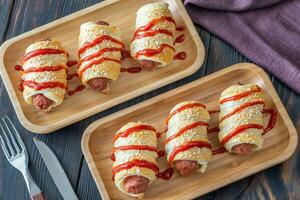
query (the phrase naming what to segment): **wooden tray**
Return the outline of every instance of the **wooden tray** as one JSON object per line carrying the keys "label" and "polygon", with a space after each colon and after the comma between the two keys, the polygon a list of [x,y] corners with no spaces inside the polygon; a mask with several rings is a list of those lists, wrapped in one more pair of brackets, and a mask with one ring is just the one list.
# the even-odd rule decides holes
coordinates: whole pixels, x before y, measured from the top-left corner
{"label": "wooden tray", "polygon": [[[122,38],[128,50],[130,40],[134,32],[136,12],[138,8],[147,3],[159,1],[147,0],[108,0],[58,20],[23,34],[7,41],[1,46],[0,53],[0,70],[2,78],[17,114],[20,121],[24,127],[33,132],[40,133],[48,133],[73,123],[116,105],[192,74],[200,68],[203,62],[205,53],[203,45],[181,1],[182,0],[163,0],[169,4],[171,11],[178,26],[185,26],[185,42],[176,45],[176,52],[185,51],[188,56],[186,60],[182,61],[177,60],[172,62],[169,66],[154,72],[145,72],[134,74],[122,73],[120,79],[111,86],[111,93],[108,95],[99,94],[87,88],[82,92],[73,96],[66,96],[64,103],[56,109],[50,113],[43,113],[38,111],[31,105],[26,104],[23,99],[22,94],[18,89],[20,74],[14,70],[14,66],[19,63],[24,53],[26,47],[31,43],[42,39],[49,38],[56,39],[62,42],[64,47],[70,54],[70,60],[77,59],[78,39],[80,25],[85,22],[103,20],[119,27],[122,31]],[[68,83],[70,89],[74,89],[81,82],[78,80],[73,80]]]}
{"label": "wooden tray", "polygon": [[[159,131],[164,129],[164,121],[173,106],[183,101],[196,99],[206,104],[209,110],[218,108],[218,100],[221,92],[228,87],[239,82],[248,83],[255,83],[262,87],[266,93],[266,106],[269,108],[276,108],[278,112],[276,127],[263,136],[265,140],[262,150],[250,154],[246,156],[231,155],[227,153],[215,155],[209,164],[207,170],[204,174],[199,173],[195,175],[184,178],[175,173],[170,181],[157,180],[149,187],[145,194],[145,199],[181,199],[185,200],[194,198],[226,185],[262,170],[284,161],[292,155],[297,145],[297,132],[268,77],[262,69],[252,64],[240,63],[166,93],[114,114],[91,124],[86,130],[82,139],[82,149],[87,162],[95,181],[103,199],[128,199],[129,197],[120,192],[114,185],[111,176],[112,161],[110,159],[114,135],[119,128],[128,122],[133,121],[146,121],[155,127]],[[209,136],[214,148],[218,148],[217,137],[217,133],[211,133]],[[168,167],[164,157],[157,159],[161,170]],[[214,126],[218,124],[217,116],[213,115],[209,126]]]}

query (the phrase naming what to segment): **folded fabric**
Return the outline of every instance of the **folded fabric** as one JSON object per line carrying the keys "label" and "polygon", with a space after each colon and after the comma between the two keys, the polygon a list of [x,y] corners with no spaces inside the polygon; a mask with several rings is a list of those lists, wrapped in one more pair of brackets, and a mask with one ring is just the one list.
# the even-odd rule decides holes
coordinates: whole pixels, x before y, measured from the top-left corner
{"label": "folded fabric", "polygon": [[184,3],[193,21],[224,40],[229,43],[251,60],[264,68],[297,92],[300,93],[300,5],[300,1],[294,0],[208,0],[186,0]]}

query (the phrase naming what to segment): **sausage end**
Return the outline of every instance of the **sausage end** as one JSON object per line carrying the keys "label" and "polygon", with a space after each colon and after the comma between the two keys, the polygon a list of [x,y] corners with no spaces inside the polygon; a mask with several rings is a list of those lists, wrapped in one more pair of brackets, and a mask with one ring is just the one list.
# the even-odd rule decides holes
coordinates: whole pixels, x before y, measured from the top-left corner
{"label": "sausage end", "polygon": [[139,194],[145,192],[145,191],[148,186],[150,182],[149,179],[144,177],[135,175],[136,176],[129,176],[124,179],[124,188],[126,192],[134,194]]}
{"label": "sausage end", "polygon": [[252,151],[255,147],[255,145],[251,144],[243,143],[245,144],[241,144],[233,146],[232,151],[234,153],[240,155],[246,155],[252,152]]}
{"label": "sausage end", "polygon": [[33,96],[32,97],[32,101],[36,108],[40,110],[46,111],[46,110],[55,102],[51,100],[46,97],[42,94],[37,94]]}
{"label": "sausage end", "polygon": [[175,167],[179,173],[179,174],[183,176],[187,176],[193,174],[197,172],[200,166],[199,165],[196,161],[186,160],[177,160],[179,161],[175,161]]}
{"label": "sausage end", "polygon": [[104,93],[108,88],[109,80],[111,79],[100,77],[99,78],[95,78],[91,79],[88,81],[88,85],[94,90],[98,92],[100,92]]}

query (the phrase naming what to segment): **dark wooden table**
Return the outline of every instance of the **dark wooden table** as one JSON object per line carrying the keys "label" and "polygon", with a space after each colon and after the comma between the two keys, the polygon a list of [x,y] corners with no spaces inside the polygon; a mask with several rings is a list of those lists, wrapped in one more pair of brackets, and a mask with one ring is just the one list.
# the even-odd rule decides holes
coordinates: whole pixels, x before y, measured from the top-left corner
{"label": "dark wooden table", "polygon": [[[79,198],[92,200],[101,199],[100,196],[82,153],[80,144],[83,131],[91,123],[96,120],[115,112],[150,98],[224,68],[235,63],[249,61],[232,47],[196,25],[196,27],[205,46],[206,52],[205,62],[200,70],[191,76],[149,93],[129,101],[93,116],[48,135],[36,135],[26,130],[20,125],[2,81],[0,83],[0,116],[7,114],[13,119],[28,149],[30,157],[30,170],[37,183],[46,196],[48,200],[55,200],[62,199],[47,170],[32,140],[35,136],[44,141],[56,154],[67,174]],[[295,154],[287,161],[281,164],[203,196],[200,199],[300,199],[300,148],[298,147]],[[8,39],[35,28],[99,2],[99,0],[0,0],[0,44]],[[30,199],[23,179],[20,173],[10,166],[1,150],[0,155],[0,200],[9,200]],[[277,79],[270,75],[272,81],[294,124],[299,132],[300,128],[300,96],[287,87]]]}

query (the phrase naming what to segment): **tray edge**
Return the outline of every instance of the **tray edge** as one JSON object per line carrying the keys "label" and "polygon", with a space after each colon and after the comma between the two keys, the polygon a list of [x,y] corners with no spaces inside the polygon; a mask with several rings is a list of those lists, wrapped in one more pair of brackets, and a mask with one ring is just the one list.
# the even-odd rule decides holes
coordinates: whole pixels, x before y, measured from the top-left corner
{"label": "tray edge", "polygon": [[4,66],[4,59],[4,55],[8,47],[14,43],[33,34],[46,30],[60,23],[63,23],[72,20],[73,18],[81,16],[93,11],[117,2],[121,0],[108,0],[97,4],[81,10],[56,20],[15,37],[8,40],[3,43],[0,48],[0,64],[4,67],[0,67],[0,73],[7,91],[9,91],[8,94],[16,113],[19,120],[23,127],[30,131],[34,133],[41,134],[46,134],[50,133],[77,122],[88,117],[134,98],[172,83],[188,76],[194,73],[201,68],[204,62],[205,54],[205,50],[204,45],[193,24],[185,8],[180,0],[175,0],[182,19],[190,32],[192,39],[195,43],[197,51],[197,56],[193,64],[191,64],[188,68],[181,72],[165,78],[166,79],[161,80],[156,83],[149,86],[145,89],[141,88],[130,93],[119,97],[114,99],[114,103],[111,105],[100,105],[89,109],[85,111],[85,113],[76,114],[71,117],[67,118],[67,121],[59,121],[50,125],[39,125],[35,124],[30,121],[26,117],[19,101],[18,100],[16,92],[14,88],[7,72]]}
{"label": "tray edge", "polygon": [[[84,132],[82,137],[81,146],[85,159],[89,156],[89,163],[87,159],[88,166],[90,170],[97,167],[92,159],[92,155],[89,150],[87,145],[89,141],[90,137],[94,130],[102,124],[106,122],[127,114],[133,111],[137,110],[141,107],[144,107],[153,103],[157,100],[163,99],[167,96],[171,96],[174,91],[177,93],[184,91],[185,87],[192,87],[192,85],[201,84],[198,82],[204,82],[208,80],[213,79],[213,77],[222,75],[234,70],[241,69],[258,71],[256,72],[259,73],[270,90],[268,92],[281,115],[284,122],[289,132],[290,137],[288,145],[284,152],[272,159],[259,164],[256,168],[251,170],[251,168],[248,170],[249,172],[235,178],[227,181],[227,180],[220,184],[216,187],[194,196],[194,198],[205,194],[225,186],[261,171],[283,162],[292,156],[296,149],[298,141],[298,137],[296,129],[293,124],[275,89],[268,76],[266,72],[260,67],[254,64],[250,63],[238,63],[224,69],[187,84],[171,90],[165,93],[159,95],[148,100],[144,101],[120,111],[116,112],[111,115],[101,119],[97,120],[88,126]],[[100,175],[97,171],[98,177],[95,177],[93,173],[92,175],[96,183],[98,190],[101,195],[103,199],[110,199],[107,191]],[[99,178],[100,184],[96,182],[95,178]],[[102,191],[104,194],[102,196]]]}
{"label": "tray edge", "polygon": [[[145,101],[125,109],[117,112],[111,115],[104,118],[98,120],[89,125],[84,132],[82,138],[81,146],[84,157],[89,156],[91,162],[87,162],[90,170],[96,167],[92,159],[91,160],[92,156],[89,150],[87,145],[89,141],[90,137],[94,130],[102,124],[106,122],[114,119],[136,110],[153,103],[157,100],[167,98],[166,96],[171,96],[174,92],[179,93],[183,91],[185,87],[192,87],[193,84],[201,84],[198,82],[204,82],[211,79],[215,76],[219,76],[227,73],[231,71],[240,69],[253,70],[260,74],[264,81],[268,86],[271,91],[269,91],[269,94],[273,100],[276,107],[280,113],[285,124],[289,132],[290,137],[288,145],[284,152],[272,159],[259,164],[259,166],[255,166],[254,170],[253,168],[252,168],[242,175],[230,180],[226,180],[221,184],[218,185],[218,186],[199,194],[193,197],[198,197],[204,194],[208,193],[217,189],[225,186],[261,171],[269,168],[286,160],[292,156],[296,149],[298,141],[298,137],[296,129],[293,124],[278,95],[266,72],[258,66],[251,63],[238,63],[200,79],[174,89]],[[93,173],[92,175],[96,184],[100,194],[105,193],[105,196],[102,196],[102,198],[110,199],[104,184],[100,175],[97,171],[98,177],[95,177]],[[101,182],[100,186],[96,181],[99,178]]]}

